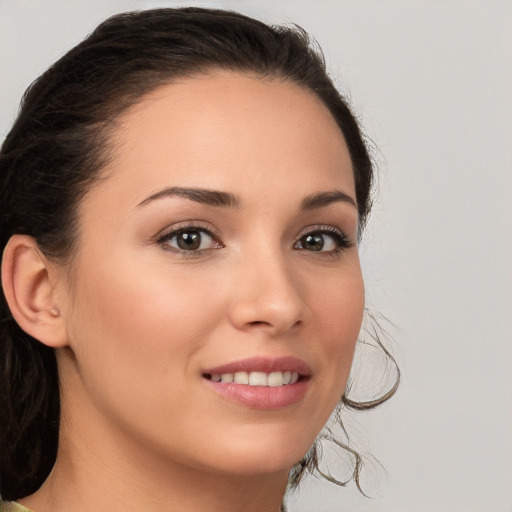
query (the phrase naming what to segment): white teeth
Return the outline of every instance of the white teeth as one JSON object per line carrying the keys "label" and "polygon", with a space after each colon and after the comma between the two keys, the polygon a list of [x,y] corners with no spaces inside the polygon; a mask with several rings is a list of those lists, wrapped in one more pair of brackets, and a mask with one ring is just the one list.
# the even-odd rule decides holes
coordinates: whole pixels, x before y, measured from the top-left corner
{"label": "white teeth", "polygon": [[249,375],[248,381],[249,385],[256,386],[266,386],[267,384],[267,375],[263,372],[251,372]]}
{"label": "white teeth", "polygon": [[245,385],[249,384],[249,374],[246,372],[237,372],[235,373],[234,374],[234,382],[238,384],[245,384]]}
{"label": "white teeth", "polygon": [[255,386],[260,386],[277,387],[296,383],[299,379],[299,374],[296,372],[291,372],[287,371],[283,372],[278,371],[269,373],[261,372],[242,372],[219,374],[211,374],[210,379],[215,382],[232,383]]}
{"label": "white teeth", "polygon": [[284,377],[282,372],[273,372],[268,375],[267,380],[267,385],[273,387],[281,386],[285,383],[284,381]]}

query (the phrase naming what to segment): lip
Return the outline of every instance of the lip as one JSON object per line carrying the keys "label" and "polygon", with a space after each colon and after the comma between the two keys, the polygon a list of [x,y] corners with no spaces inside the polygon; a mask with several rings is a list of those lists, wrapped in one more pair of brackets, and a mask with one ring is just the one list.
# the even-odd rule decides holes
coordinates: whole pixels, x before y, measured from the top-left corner
{"label": "lip", "polygon": [[202,374],[213,374],[234,373],[242,371],[250,372],[255,371],[269,373],[277,371],[283,371],[297,372],[302,377],[310,377],[312,372],[310,365],[303,360],[293,357],[286,357],[273,358],[263,357],[255,357],[242,360],[236,361],[205,370]]}
{"label": "lip", "polygon": [[[304,397],[309,387],[312,373],[311,366],[304,361],[294,357],[266,358],[264,356],[237,361],[211,368],[203,372],[203,381],[212,390],[221,397],[244,407],[261,410],[275,410],[284,408],[300,402]],[[206,375],[242,372],[262,372],[269,373],[278,371],[298,372],[299,380],[295,383],[276,387],[264,386],[253,386],[235,383],[218,382],[205,378]]]}

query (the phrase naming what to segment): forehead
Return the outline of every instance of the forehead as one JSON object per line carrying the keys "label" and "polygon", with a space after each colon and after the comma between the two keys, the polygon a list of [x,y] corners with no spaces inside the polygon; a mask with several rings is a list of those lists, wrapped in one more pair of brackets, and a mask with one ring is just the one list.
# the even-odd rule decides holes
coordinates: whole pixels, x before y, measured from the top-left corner
{"label": "forehead", "polygon": [[175,184],[225,190],[244,195],[244,186],[271,186],[284,189],[303,187],[308,194],[314,189],[322,190],[340,187],[352,193],[354,188],[352,166],[344,138],[332,115],[318,97],[311,92],[291,82],[275,79],[264,79],[235,72],[218,71],[196,77],[183,79],[156,89],[123,115],[113,138],[113,155],[108,170],[109,180],[131,182],[132,195],[136,196],[161,187]]}

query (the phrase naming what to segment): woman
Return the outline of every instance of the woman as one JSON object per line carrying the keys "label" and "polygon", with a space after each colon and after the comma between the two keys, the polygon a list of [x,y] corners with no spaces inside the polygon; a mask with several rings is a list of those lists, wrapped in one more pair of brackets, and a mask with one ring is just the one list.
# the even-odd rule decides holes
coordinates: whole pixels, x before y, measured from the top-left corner
{"label": "woman", "polygon": [[363,315],[364,291],[356,245],[370,209],[372,166],[357,123],[327,75],[324,64],[300,29],[273,28],[236,13],[187,8],[130,13],[113,17],[48,70],[27,92],[20,115],[3,145],[0,159],[3,310],[1,342],[2,378],[2,495],[19,504],[3,504],[4,509],[43,512],[106,510],[171,510],[278,511],[287,486],[318,463],[313,443],[338,403],[360,408],[374,407],[393,393],[367,404],[352,403],[344,394]]}

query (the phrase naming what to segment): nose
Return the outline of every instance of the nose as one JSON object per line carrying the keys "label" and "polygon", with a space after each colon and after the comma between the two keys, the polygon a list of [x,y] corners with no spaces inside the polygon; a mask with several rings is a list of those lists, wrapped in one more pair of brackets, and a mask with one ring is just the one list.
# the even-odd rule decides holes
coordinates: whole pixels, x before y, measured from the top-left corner
{"label": "nose", "polygon": [[252,258],[250,262],[243,264],[239,272],[235,272],[237,282],[235,288],[235,292],[229,314],[232,325],[239,330],[248,331],[259,330],[273,337],[284,334],[301,325],[307,317],[308,310],[303,291],[298,278],[282,258],[275,257],[262,259]]}

